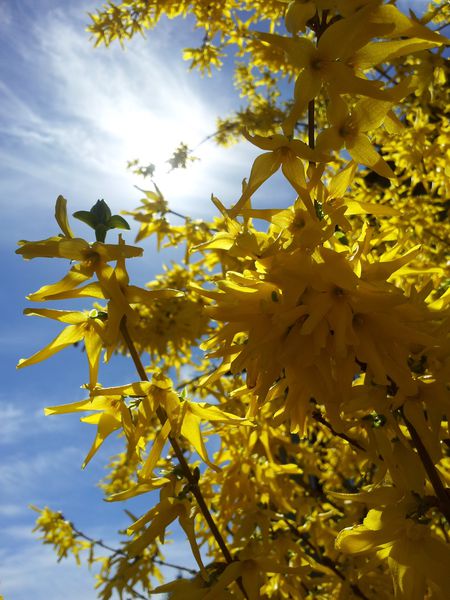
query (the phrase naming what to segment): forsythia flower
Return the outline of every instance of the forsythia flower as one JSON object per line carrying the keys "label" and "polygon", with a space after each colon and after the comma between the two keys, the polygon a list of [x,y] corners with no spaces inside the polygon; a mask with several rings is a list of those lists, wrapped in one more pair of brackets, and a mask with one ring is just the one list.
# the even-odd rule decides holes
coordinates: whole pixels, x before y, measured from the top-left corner
{"label": "forsythia flower", "polygon": [[398,504],[379,509],[371,509],[360,526],[344,529],[337,538],[336,545],[340,551],[351,554],[357,554],[375,551],[379,558],[387,559],[393,579],[396,597],[412,600],[422,600],[425,596],[428,582],[442,590],[446,589],[448,578],[448,566],[450,562],[450,547],[432,533],[426,523],[407,515],[408,511],[414,512],[414,501],[407,500]]}

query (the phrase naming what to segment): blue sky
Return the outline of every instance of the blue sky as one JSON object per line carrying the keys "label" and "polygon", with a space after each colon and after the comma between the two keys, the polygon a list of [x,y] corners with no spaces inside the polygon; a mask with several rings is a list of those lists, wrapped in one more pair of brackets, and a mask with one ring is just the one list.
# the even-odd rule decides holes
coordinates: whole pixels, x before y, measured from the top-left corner
{"label": "blue sky", "polygon": [[[59,325],[22,316],[26,294],[62,276],[68,265],[55,260],[24,261],[13,253],[18,239],[41,239],[57,233],[52,211],[58,193],[69,200],[69,211],[88,210],[98,198],[104,198],[115,212],[137,206],[140,195],[132,186],[143,183],[125,170],[126,161],[135,158],[159,164],[157,178],[173,209],[195,216],[214,214],[209,195],[214,192],[228,206],[238,198],[242,178],[248,175],[255,150],[244,143],[225,151],[206,143],[195,152],[201,158],[188,169],[167,175],[164,162],[182,139],[193,147],[215,129],[215,118],[239,105],[232,87],[229,66],[217,77],[203,79],[188,71],[181,59],[181,48],[192,45],[199,34],[193,34],[188,23],[166,23],[143,39],[138,37],[123,50],[118,46],[94,49],[84,29],[88,20],[85,12],[100,4],[91,0],[0,0],[0,199],[2,234],[0,241],[3,281],[0,293],[2,320],[1,338],[0,443],[0,593],[8,600],[95,599],[90,577],[70,560],[57,565],[52,551],[33,539],[31,532],[35,515],[26,508],[29,503],[61,510],[83,530],[114,544],[113,531],[127,523],[120,506],[104,503],[95,483],[102,477],[106,460],[117,445],[111,441],[83,473],[79,467],[92,441],[94,429],[72,416],[44,418],[43,407],[82,399],[81,384],[87,379],[84,358],[77,349],[70,349],[44,363],[16,372],[18,358],[29,356],[56,335]],[[131,271],[138,285],[148,281],[160,269],[161,257],[156,255],[153,243],[146,240],[144,259],[137,260]],[[117,359],[101,378],[104,385],[128,382],[136,377],[126,360]],[[181,541],[168,548],[166,557],[174,562],[191,560]],[[83,224],[73,225],[80,236],[89,234]],[[403,2],[398,4],[416,9],[424,2]],[[164,258],[177,258],[173,252]],[[126,236],[131,243],[134,232]]]}

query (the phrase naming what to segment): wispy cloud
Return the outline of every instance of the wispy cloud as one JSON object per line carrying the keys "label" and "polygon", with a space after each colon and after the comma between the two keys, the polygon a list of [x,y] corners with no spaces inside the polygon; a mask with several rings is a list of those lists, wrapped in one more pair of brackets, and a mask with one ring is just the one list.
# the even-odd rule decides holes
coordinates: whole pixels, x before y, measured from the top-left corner
{"label": "wispy cloud", "polygon": [[9,503],[11,504],[0,504],[0,517],[15,517],[22,514],[26,513],[26,507],[15,504]]}
{"label": "wispy cloud", "polygon": [[[196,154],[202,158],[186,171],[180,170],[167,175],[168,166],[165,162],[181,140],[194,146],[215,129],[215,117],[230,108],[230,99],[223,96],[210,99],[211,88],[187,72],[187,66],[153,35],[151,41],[136,39],[124,51],[117,47],[93,49],[80,22],[75,20],[71,11],[53,10],[37,20],[32,26],[27,45],[20,50],[23,60],[32,65],[39,79],[36,83],[38,94],[3,83],[0,88],[3,107],[0,111],[0,130],[25,151],[12,153],[7,149],[0,155],[13,171],[59,184],[63,193],[81,198],[97,186],[119,208],[130,208],[126,198],[137,197],[132,187],[137,178],[125,171],[126,160],[135,158],[158,164],[158,181],[176,209],[183,204],[187,212],[196,216],[211,210],[210,196],[213,192],[221,197],[234,196],[238,193],[244,172],[235,177],[229,177],[252,151],[248,144],[235,148],[231,153],[217,148],[212,144],[198,148]],[[45,95],[46,103],[41,102],[40,95]],[[49,204],[53,201],[42,198],[42,202]]]}
{"label": "wispy cloud", "polygon": [[24,411],[10,403],[2,403],[0,406],[0,444],[8,444],[15,440],[21,429],[21,422],[24,416]]}
{"label": "wispy cloud", "polygon": [[93,589],[94,585],[93,576],[86,570],[78,568],[73,558],[63,562],[56,566],[56,557],[50,548],[42,546],[40,542],[31,539],[31,530],[26,537],[25,531],[16,530],[14,549],[0,551],[0,589],[6,598],[13,600],[44,600],[64,598],[66,600],[95,600],[97,596]]}
{"label": "wispy cloud", "polygon": [[[69,446],[61,448],[58,452],[49,449],[38,452],[29,452],[25,450],[21,453],[16,455],[12,454],[0,466],[0,480],[2,484],[2,496],[6,499],[16,499],[22,501],[25,496],[29,498],[30,494],[40,495],[48,493],[50,487],[57,488],[63,491],[64,486],[60,478],[62,474],[67,472],[68,465],[72,468],[81,462],[79,448]],[[44,483],[47,489],[43,489]]]}

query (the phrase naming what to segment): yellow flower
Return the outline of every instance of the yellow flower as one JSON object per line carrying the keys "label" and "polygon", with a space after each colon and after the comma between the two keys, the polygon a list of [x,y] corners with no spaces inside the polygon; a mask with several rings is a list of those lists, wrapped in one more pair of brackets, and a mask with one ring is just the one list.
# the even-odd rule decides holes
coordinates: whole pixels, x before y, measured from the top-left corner
{"label": "yellow flower", "polygon": [[[252,136],[244,134],[249,141],[260,148],[269,151],[257,157],[253,164],[248,182],[239,200],[228,212],[230,217],[234,217],[240,213],[256,190],[280,168],[287,179],[302,198],[306,197],[306,183],[304,167],[301,158],[312,162],[328,160],[328,158],[324,153],[316,151],[310,148],[303,142],[297,139],[292,139],[279,133],[266,138],[261,136]],[[313,208],[308,196],[309,203],[306,208]]]}
{"label": "yellow flower", "polygon": [[[237,273],[228,272],[226,278],[218,282],[218,290],[202,290],[202,295],[216,302],[204,308],[209,316],[221,324],[204,347],[212,358],[222,358],[224,366],[236,374],[245,371],[247,387],[263,402],[266,397],[285,396],[285,402],[277,414],[291,418],[291,431],[302,431],[308,414],[312,409],[310,398],[326,406],[329,416],[339,423],[339,405],[350,392],[355,374],[364,366],[368,381],[387,387],[392,380],[406,394],[416,394],[417,386],[408,364],[410,353],[436,345],[438,337],[428,328],[433,315],[422,302],[411,303],[401,291],[386,280],[415,256],[417,249],[403,256],[396,256],[398,247],[388,253],[378,262],[349,250],[339,252],[323,246],[318,225],[306,212],[290,216],[278,211],[272,218],[280,232],[280,245],[273,248],[273,253],[256,260],[255,269]],[[294,243],[285,243],[281,233],[294,235],[294,224],[297,217],[303,218],[305,229],[310,228],[303,238],[299,232]],[[323,226],[323,233],[333,234],[332,229]]]}
{"label": "yellow flower", "polygon": [[316,13],[316,2],[312,0],[295,0],[290,2],[289,3],[285,17],[286,28],[290,33],[295,34],[306,29],[306,24]]}
{"label": "yellow flower", "polygon": [[[396,57],[429,48],[441,43],[445,43],[445,38],[410,20],[395,8],[380,7],[369,1],[366,5],[327,27],[318,40],[317,47],[309,39],[296,37],[290,38],[268,33],[258,33],[260,39],[285,51],[292,65],[300,70],[296,80],[294,92],[295,103],[284,125],[286,132],[292,132],[296,123],[305,111],[309,101],[318,95],[323,85],[327,85],[329,94],[353,94],[388,101],[393,99],[390,90],[381,88],[378,82],[364,78],[356,74]],[[394,41],[369,43],[372,38],[396,36],[411,38]]]}
{"label": "yellow flower", "polygon": [[[332,150],[339,150],[344,146],[355,162],[369,167],[381,176],[388,178],[394,178],[395,174],[375,149],[366,134],[370,130],[375,129],[381,125],[391,109],[393,102],[384,102],[372,99],[361,99],[350,112],[344,100],[340,96],[336,96],[331,99],[328,108],[328,117],[331,127],[327,128],[320,133],[316,142],[317,148],[325,152]],[[407,84],[402,83],[402,94],[406,96]],[[396,95],[400,90],[396,89]]]}
{"label": "yellow flower", "polygon": [[433,533],[427,525],[418,518],[407,516],[410,511],[413,515],[418,504],[411,500],[405,499],[399,503],[379,509],[370,509],[362,525],[344,529],[337,537],[336,546],[339,551],[350,554],[361,554],[376,552],[380,558],[387,558],[393,580],[396,597],[412,600],[422,600],[426,595],[427,583],[432,583],[442,590],[448,589],[448,567],[450,563],[450,548]]}
{"label": "yellow flower", "polygon": [[96,386],[97,382],[100,355],[103,345],[105,325],[104,321],[100,317],[97,311],[86,312],[45,309],[25,309],[24,313],[33,316],[39,316],[54,319],[69,325],[49,344],[27,359],[21,359],[16,367],[19,368],[35,364],[50,357],[56,353],[80,341],[84,341],[87,356],[89,365],[89,388],[92,389]]}

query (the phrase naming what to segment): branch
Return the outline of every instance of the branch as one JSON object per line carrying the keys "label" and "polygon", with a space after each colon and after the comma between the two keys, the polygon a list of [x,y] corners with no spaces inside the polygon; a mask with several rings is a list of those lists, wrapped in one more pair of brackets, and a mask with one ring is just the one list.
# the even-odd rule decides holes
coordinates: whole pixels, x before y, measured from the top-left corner
{"label": "branch", "polygon": [[415,448],[427,474],[439,503],[439,508],[450,525],[450,496],[441,479],[432,459],[415,428],[405,415],[403,409],[400,409],[400,413],[411,437],[412,444]]}
{"label": "branch", "polygon": [[[201,491],[198,484],[198,478],[192,471],[184,456],[183,451],[178,442],[173,436],[169,435],[169,441],[176,456],[184,476],[188,482],[191,490],[217,544],[218,545],[227,564],[234,562],[230,552],[214,520]],[[149,381],[148,377],[139,355],[129,333],[126,323],[125,315],[120,322],[120,329],[137,371],[142,381]],[[162,407],[158,407],[156,411],[157,416],[163,426],[167,420],[167,415],[165,411]],[[241,580],[239,578],[237,582],[245,598],[249,599]]]}
{"label": "branch", "polygon": [[[120,548],[114,548],[105,543],[101,540],[95,539],[89,536],[77,529],[73,523],[73,522],[68,521],[74,533],[79,537],[91,542],[91,543],[109,551],[114,555],[120,555],[128,558],[128,554]],[[186,572],[192,575],[196,575],[197,571],[189,568],[162,560],[156,557],[151,560],[156,564],[172,568],[182,571]]]}
{"label": "branch", "polygon": [[176,386],[175,389],[177,390],[181,390],[186,387],[197,381],[203,377],[206,376],[213,374],[216,370],[216,366],[209,371],[205,372],[207,373],[202,373],[188,380],[183,381]]}
{"label": "branch", "polygon": [[308,143],[310,148],[313,149],[315,148],[315,101],[313,98],[308,104]]}
{"label": "branch", "polygon": [[344,433],[340,433],[336,431],[330,423],[324,417],[318,409],[312,412],[312,416],[315,420],[323,425],[330,430],[332,434],[346,441],[353,446],[358,449],[362,451],[366,452],[366,450],[358,441]]}

